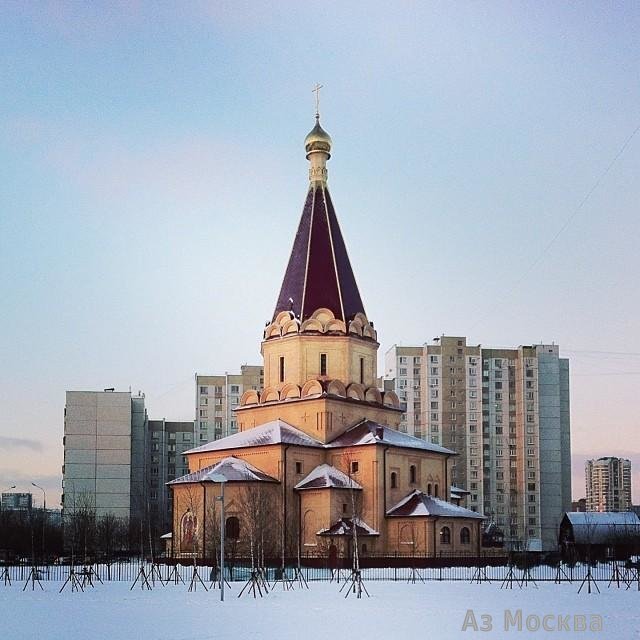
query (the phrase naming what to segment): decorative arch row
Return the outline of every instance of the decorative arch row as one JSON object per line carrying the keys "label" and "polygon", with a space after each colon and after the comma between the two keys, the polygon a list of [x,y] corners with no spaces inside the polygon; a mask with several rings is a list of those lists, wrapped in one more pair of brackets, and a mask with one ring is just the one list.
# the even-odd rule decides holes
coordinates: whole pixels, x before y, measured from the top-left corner
{"label": "decorative arch row", "polygon": [[[400,527],[398,535],[398,541],[400,545],[416,545],[416,530],[413,523],[411,524],[404,524]],[[454,540],[452,533],[453,526],[446,525],[439,528],[439,537],[441,545],[450,545]],[[471,529],[467,526],[462,526],[458,532],[460,545],[471,545]]]}
{"label": "decorative arch row", "polygon": [[264,333],[264,338],[268,339],[287,336],[287,335],[307,332],[329,334],[354,335],[375,340],[377,339],[376,331],[363,313],[358,313],[347,323],[335,317],[334,313],[326,308],[319,308],[311,316],[302,322],[296,317],[292,311],[284,311],[279,313],[273,322],[266,327]]}
{"label": "decorative arch row", "polygon": [[336,379],[327,381],[323,380],[310,379],[301,387],[293,383],[285,383],[276,387],[267,387],[261,392],[250,390],[244,392],[240,399],[240,406],[249,406],[294,399],[318,397],[324,394],[363,401],[395,408],[399,408],[400,404],[397,394],[392,391],[382,392],[375,387],[369,387],[356,383],[352,383],[347,386],[341,381]]}
{"label": "decorative arch row", "polygon": [[[446,545],[451,544],[452,539],[451,530],[449,526],[445,526],[440,529],[440,543]],[[471,537],[470,528],[464,525],[459,532],[459,536],[460,544],[467,545],[471,543]]]}

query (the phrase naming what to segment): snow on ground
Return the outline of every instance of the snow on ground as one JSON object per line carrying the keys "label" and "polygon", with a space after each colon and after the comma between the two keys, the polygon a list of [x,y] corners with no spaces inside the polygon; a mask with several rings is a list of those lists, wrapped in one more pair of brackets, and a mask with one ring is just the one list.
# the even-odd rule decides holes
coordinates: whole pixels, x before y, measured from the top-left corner
{"label": "snow on ground", "polygon": [[[285,591],[278,585],[265,598],[237,597],[241,584],[234,582],[223,603],[219,602],[219,590],[188,592],[186,585],[172,585],[144,591],[125,582],[107,582],[83,593],[66,590],[59,595],[60,582],[43,582],[45,591],[22,591],[23,583],[15,583],[10,587],[0,586],[0,637],[15,640],[74,640],[87,638],[91,640],[222,640],[226,639],[333,640],[346,637],[401,640],[465,638],[570,637],[617,638],[625,640],[640,636],[640,595],[635,584],[630,590],[611,588],[600,582],[601,594],[577,594],[578,584],[539,583],[539,588],[500,590],[500,583],[437,582],[418,583],[371,581],[364,583],[372,597],[358,600],[352,593],[346,600],[335,583],[320,582],[310,583],[310,588]],[[462,631],[468,609],[474,612],[478,629],[484,624],[482,615],[492,615],[491,632],[474,631],[472,625]],[[508,632],[504,627],[505,610],[510,610],[517,621],[517,611],[522,610],[522,632],[512,626]],[[542,625],[544,615],[552,631],[527,631],[526,616]],[[602,632],[588,632],[592,614],[602,616]],[[574,629],[574,615],[586,615],[587,633]],[[559,614],[570,629],[557,631]]]}

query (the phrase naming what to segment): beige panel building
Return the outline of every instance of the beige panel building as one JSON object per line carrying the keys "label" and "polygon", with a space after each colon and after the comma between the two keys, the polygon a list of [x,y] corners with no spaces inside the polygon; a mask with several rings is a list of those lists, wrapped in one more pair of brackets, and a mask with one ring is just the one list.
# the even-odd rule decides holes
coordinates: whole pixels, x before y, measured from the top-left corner
{"label": "beige panel building", "polygon": [[134,396],[129,392],[102,391],[67,391],[66,396],[64,427],[63,508],[65,513],[71,513],[76,509],[88,507],[94,509],[97,517],[110,513],[124,519],[140,517],[144,510],[144,449],[145,427],[147,419],[144,404],[144,395]]}
{"label": "beige panel building", "polygon": [[632,507],[631,484],[631,463],[628,459],[613,457],[603,457],[598,459],[588,460],[585,465],[586,493],[586,511],[608,512],[629,511]]}
{"label": "beige panel building", "polygon": [[237,420],[233,410],[239,405],[240,398],[246,390],[261,390],[264,385],[264,368],[260,365],[242,365],[240,374],[208,375],[196,374],[195,438],[197,443],[201,444],[230,435],[238,431]]}
{"label": "beige panel building", "polygon": [[[386,353],[385,384],[392,380],[405,410],[401,424],[409,433],[454,450],[458,453],[451,470],[451,483],[469,491],[468,507],[484,514],[502,530],[510,545],[550,549],[555,548],[559,523],[563,513],[570,509],[571,491],[570,476],[569,395],[568,361],[559,357],[558,345],[537,345],[506,349],[494,349],[468,344],[465,337],[444,336],[422,347],[393,347]],[[409,376],[413,372],[409,360],[421,357],[422,382],[416,386]],[[423,408],[421,418],[416,420],[416,406]]]}

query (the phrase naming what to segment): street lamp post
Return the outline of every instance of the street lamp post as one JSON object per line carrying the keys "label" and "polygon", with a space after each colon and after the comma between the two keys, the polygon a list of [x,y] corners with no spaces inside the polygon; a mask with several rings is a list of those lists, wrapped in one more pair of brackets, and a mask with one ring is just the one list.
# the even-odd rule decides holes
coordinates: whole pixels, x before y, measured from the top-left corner
{"label": "street lamp post", "polygon": [[45,565],[45,526],[47,513],[46,510],[46,492],[44,488],[33,482],[32,481],[31,485],[39,489],[43,492],[43,506],[42,529],[42,564]]}
{"label": "street lamp post", "polygon": [[11,490],[16,488],[16,485],[11,485],[13,486],[8,487],[5,489],[3,489],[2,493],[4,493]]}
{"label": "street lamp post", "polygon": [[221,602],[224,602],[224,593],[225,579],[224,572],[225,564],[224,566],[225,558],[224,554],[225,546],[225,514],[224,489],[227,479],[223,474],[215,473],[210,476],[210,478],[213,482],[221,484],[221,495],[215,499],[221,502],[220,529],[220,586]]}

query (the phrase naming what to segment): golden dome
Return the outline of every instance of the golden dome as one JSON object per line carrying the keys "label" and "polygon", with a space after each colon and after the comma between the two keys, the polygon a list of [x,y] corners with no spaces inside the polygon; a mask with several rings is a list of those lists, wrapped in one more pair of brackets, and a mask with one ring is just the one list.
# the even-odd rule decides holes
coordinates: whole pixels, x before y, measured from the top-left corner
{"label": "golden dome", "polygon": [[305,138],[305,149],[307,153],[307,160],[312,152],[320,151],[326,153],[329,158],[332,144],[331,138],[329,135],[320,125],[318,116],[316,116],[316,123],[314,127]]}

